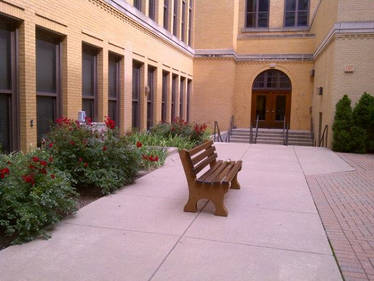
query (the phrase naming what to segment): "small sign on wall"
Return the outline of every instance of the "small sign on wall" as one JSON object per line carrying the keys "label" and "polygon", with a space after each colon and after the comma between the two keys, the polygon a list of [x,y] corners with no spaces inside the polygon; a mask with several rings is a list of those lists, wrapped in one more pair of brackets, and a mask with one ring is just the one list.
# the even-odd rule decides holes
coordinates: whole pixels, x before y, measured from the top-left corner
{"label": "small sign on wall", "polygon": [[346,65],[344,67],[344,72],[347,73],[353,73],[354,71],[354,65],[350,64]]}

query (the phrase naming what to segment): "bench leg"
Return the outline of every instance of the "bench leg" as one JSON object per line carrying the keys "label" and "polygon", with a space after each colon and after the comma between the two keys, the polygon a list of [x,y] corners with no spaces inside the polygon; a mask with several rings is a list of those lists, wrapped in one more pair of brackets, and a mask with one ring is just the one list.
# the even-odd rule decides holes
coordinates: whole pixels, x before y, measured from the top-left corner
{"label": "bench leg", "polygon": [[184,211],[187,212],[197,212],[197,202],[198,200],[194,197],[190,195],[188,200],[184,208]]}
{"label": "bench leg", "polygon": [[225,216],[225,218],[228,214],[228,211],[224,204],[224,193],[222,188],[222,192],[219,192],[215,193],[213,198],[211,198],[211,200],[215,206],[216,210],[215,211],[215,215],[218,216]]}
{"label": "bench leg", "polygon": [[240,189],[240,185],[237,179],[237,173],[231,183],[231,189]]}

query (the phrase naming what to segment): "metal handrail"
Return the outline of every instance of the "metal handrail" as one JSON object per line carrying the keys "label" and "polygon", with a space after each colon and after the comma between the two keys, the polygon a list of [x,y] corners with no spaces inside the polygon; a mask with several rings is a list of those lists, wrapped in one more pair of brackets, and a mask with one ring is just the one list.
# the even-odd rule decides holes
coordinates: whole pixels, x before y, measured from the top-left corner
{"label": "metal handrail", "polygon": [[226,137],[227,142],[230,142],[230,140],[232,132],[234,125],[234,116],[232,116],[230,122],[230,127],[227,134],[227,139]]}
{"label": "metal handrail", "polygon": [[313,117],[311,117],[311,124],[310,129],[311,133],[312,143],[315,143],[314,128]]}
{"label": "metal handrail", "polygon": [[214,121],[214,128],[213,139],[215,143],[218,139],[218,142],[223,142],[223,141],[220,130],[218,125],[218,121]]}
{"label": "metal handrail", "polygon": [[251,121],[250,130],[250,134],[249,143],[253,143],[253,126]]}
{"label": "metal handrail", "polygon": [[258,132],[259,124],[259,115],[257,115],[256,120],[256,130],[254,143],[257,143]]}
{"label": "metal handrail", "polygon": [[326,125],[323,131],[321,138],[319,140],[318,145],[319,147],[324,146],[322,147],[327,147],[328,143],[327,145],[328,139],[328,125]]}

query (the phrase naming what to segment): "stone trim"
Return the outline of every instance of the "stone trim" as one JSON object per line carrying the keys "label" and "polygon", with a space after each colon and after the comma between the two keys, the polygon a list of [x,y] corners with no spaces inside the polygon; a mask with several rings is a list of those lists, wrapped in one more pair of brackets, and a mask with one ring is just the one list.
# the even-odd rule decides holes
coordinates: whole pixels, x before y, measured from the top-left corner
{"label": "stone trim", "polygon": [[346,36],[354,34],[357,35],[363,35],[374,34],[374,22],[342,22],[334,24],[334,25],[326,36],[317,48],[313,55],[313,59],[317,58],[324,50],[335,37],[340,36]]}
{"label": "stone trim", "polygon": [[253,39],[259,39],[278,38],[314,38],[315,36],[315,34],[307,33],[303,32],[305,33],[292,33],[272,34],[263,34],[259,33],[255,34],[242,34],[238,35],[238,40]]}

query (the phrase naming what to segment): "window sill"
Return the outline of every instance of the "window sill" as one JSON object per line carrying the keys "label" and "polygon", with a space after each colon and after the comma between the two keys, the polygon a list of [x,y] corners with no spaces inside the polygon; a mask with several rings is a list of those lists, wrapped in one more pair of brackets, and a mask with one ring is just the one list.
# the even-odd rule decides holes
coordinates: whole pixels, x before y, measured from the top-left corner
{"label": "window sill", "polygon": [[245,27],[241,29],[241,32],[244,33],[261,33],[280,32],[293,32],[308,31],[310,30],[310,26],[304,26],[300,27],[290,27],[272,28],[251,28]]}

